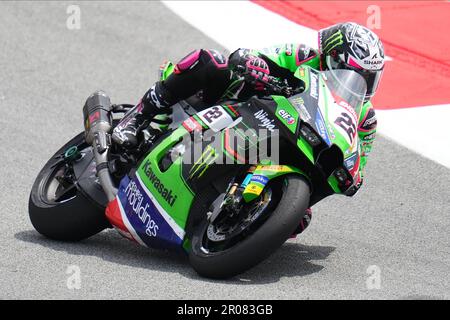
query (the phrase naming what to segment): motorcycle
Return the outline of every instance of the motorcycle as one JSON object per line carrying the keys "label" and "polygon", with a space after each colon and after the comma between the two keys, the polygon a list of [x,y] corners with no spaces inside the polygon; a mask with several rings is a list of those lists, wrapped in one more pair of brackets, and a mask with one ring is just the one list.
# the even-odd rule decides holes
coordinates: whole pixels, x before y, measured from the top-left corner
{"label": "motorcycle", "polygon": [[[29,201],[29,215],[34,228],[44,236],[61,241],[80,241],[113,226],[125,238],[147,247],[174,250],[188,255],[191,266],[201,276],[219,279],[232,277],[257,265],[280,247],[295,231],[308,207],[333,194],[351,194],[356,188],[360,158],[357,125],[365,93],[365,81],[355,72],[347,70],[320,71],[305,67],[296,70],[295,77],[301,80],[304,85],[300,93],[279,82],[265,83],[273,94],[249,99],[238,103],[221,103],[199,111],[189,99],[174,106],[174,119],[167,133],[159,134],[150,126],[140,133],[138,146],[132,150],[123,149],[112,141],[110,133],[115,126],[124,125],[139,107],[125,104],[113,105],[105,92],[96,92],[88,98],[83,109],[85,130],[59,149],[39,173],[32,188]],[[169,64],[162,72],[161,79],[169,75],[174,66]]]}

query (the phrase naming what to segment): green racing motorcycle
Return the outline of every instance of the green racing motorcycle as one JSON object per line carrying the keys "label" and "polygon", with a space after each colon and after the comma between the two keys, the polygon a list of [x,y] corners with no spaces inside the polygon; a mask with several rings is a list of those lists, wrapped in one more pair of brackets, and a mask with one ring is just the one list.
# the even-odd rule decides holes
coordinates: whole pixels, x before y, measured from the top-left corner
{"label": "green racing motorcycle", "polygon": [[[213,278],[227,278],[239,274],[260,263],[277,249],[291,236],[303,217],[307,208],[332,194],[348,194],[354,191],[360,160],[357,125],[365,93],[365,81],[355,72],[347,70],[319,71],[304,67],[298,69],[295,75],[304,84],[300,93],[278,82],[266,83],[272,94],[237,102],[225,102],[199,110],[194,101],[182,101],[174,107],[173,121],[166,133],[158,134],[151,125],[141,133],[139,146],[132,150],[123,149],[111,140],[111,129],[118,125],[124,125],[138,107],[130,105],[112,105],[106,93],[96,92],[88,98],[84,107],[85,131],[78,135],[57,151],[40,172],[32,188],[29,203],[29,215],[34,228],[40,233],[50,238],[65,241],[79,241],[112,226],[125,237],[144,246],[178,251],[187,254],[192,267],[202,276]],[[170,64],[162,74],[163,79],[170,70]]]}

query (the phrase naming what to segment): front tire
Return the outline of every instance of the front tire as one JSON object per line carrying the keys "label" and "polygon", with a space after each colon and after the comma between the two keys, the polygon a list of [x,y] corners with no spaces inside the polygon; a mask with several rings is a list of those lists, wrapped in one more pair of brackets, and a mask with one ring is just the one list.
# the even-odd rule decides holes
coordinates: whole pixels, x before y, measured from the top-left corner
{"label": "front tire", "polygon": [[198,226],[194,232],[192,239],[191,248],[189,255],[190,262],[195,271],[202,276],[215,279],[222,279],[232,277],[241,273],[253,267],[265,259],[280,247],[292,234],[298,225],[299,221],[303,218],[305,211],[308,207],[310,198],[310,188],[308,183],[304,177],[297,175],[286,175],[277,180],[281,183],[279,200],[275,207],[270,207],[271,212],[268,218],[253,232],[236,244],[221,251],[216,251],[212,252],[204,248],[208,241],[205,239],[210,222],[206,219]]}
{"label": "front tire", "polygon": [[84,136],[82,132],[66,144],[59,150],[55,154],[46,164],[41,171],[36,179],[32,188],[29,200],[29,217],[34,228],[41,234],[51,239],[65,241],[79,241],[89,237],[98,233],[110,225],[105,216],[104,209],[94,204],[83,195],[77,187],[75,181],[72,186],[69,182],[61,183],[61,177],[66,164],[61,156],[68,148],[75,145],[86,148],[90,147],[84,141]]}

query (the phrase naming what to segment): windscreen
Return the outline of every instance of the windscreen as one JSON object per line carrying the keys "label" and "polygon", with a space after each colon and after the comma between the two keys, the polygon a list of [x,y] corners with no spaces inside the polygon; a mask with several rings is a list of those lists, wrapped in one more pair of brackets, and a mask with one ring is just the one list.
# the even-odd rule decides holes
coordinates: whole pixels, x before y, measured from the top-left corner
{"label": "windscreen", "polygon": [[326,71],[321,72],[326,85],[335,98],[345,102],[355,111],[357,116],[359,117],[364,100],[367,88],[366,82],[362,76],[354,71],[342,69]]}

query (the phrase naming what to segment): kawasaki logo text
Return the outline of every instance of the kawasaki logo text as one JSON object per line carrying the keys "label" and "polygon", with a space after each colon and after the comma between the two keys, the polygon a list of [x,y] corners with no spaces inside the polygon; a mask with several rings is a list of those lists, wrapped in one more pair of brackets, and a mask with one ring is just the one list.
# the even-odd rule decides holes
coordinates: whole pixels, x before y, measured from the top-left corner
{"label": "kawasaki logo text", "polygon": [[151,167],[150,162],[148,159],[145,164],[143,169],[147,177],[149,178],[150,182],[165,201],[172,207],[176,201],[177,200],[177,196],[173,194],[171,189],[166,188],[159,178],[156,176]]}

